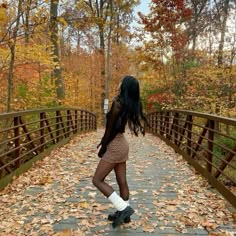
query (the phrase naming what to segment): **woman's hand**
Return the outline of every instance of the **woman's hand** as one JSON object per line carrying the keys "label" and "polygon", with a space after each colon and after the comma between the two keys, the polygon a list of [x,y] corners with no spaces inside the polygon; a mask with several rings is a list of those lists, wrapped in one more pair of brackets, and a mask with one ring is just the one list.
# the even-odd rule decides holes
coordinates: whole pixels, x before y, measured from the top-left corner
{"label": "woman's hand", "polygon": [[102,145],[100,143],[97,147],[97,148],[96,152],[97,156],[100,150]]}
{"label": "woman's hand", "polygon": [[102,157],[105,153],[107,149],[106,146],[101,145],[99,148],[98,153],[98,155],[101,159]]}

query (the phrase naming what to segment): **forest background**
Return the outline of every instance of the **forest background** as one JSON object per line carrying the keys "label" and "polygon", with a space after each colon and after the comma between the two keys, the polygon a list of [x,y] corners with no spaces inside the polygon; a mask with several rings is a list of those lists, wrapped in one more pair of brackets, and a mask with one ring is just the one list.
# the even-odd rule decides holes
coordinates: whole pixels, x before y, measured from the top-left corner
{"label": "forest background", "polygon": [[[29,109],[62,106],[77,107],[92,111],[102,118],[104,114],[104,99],[109,99],[109,104],[117,92],[117,87],[123,76],[128,74],[133,75],[140,80],[142,97],[146,113],[155,109],[174,108],[185,109],[216,114],[236,118],[236,0],[151,0],[148,13],[139,12],[136,16],[133,10],[140,4],[139,0],[24,0],[3,0],[0,4],[0,113]],[[133,24],[136,17],[140,25]]]}

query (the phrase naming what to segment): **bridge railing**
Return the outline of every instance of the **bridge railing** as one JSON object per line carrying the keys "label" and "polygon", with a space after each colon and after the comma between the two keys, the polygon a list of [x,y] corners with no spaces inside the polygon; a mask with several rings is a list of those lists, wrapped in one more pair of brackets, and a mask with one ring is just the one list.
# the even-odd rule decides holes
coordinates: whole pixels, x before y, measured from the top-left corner
{"label": "bridge railing", "polygon": [[227,118],[218,116],[195,112],[180,110],[163,110],[152,112],[147,117],[150,125],[148,131],[158,136],[175,149],[175,151],[179,153],[200,173],[208,180],[210,184],[218,190],[235,208],[236,206],[236,119]]}
{"label": "bridge railing", "polygon": [[0,189],[6,186],[10,182],[14,175],[18,175],[28,169],[32,165],[34,161],[41,158],[50,152],[52,149],[65,143],[73,136],[79,133],[92,130],[96,130],[96,116],[92,113],[82,109],[62,108],[48,108],[50,109],[32,110],[9,113],[0,114]]}

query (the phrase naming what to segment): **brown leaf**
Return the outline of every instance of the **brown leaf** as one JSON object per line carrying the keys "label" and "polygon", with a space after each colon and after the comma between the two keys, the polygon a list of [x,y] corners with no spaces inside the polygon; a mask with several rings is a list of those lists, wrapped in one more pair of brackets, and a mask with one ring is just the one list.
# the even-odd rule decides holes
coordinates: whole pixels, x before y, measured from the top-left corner
{"label": "brown leaf", "polygon": [[231,234],[226,232],[218,232],[220,233],[216,232],[211,232],[211,234],[210,232],[208,236],[231,236]]}
{"label": "brown leaf", "polygon": [[236,222],[236,213],[233,213],[232,216],[234,222]]}
{"label": "brown leaf", "polygon": [[170,206],[172,205],[168,206],[165,208],[169,211],[176,211],[177,208],[174,206]]}
{"label": "brown leaf", "polygon": [[72,230],[70,229],[64,229],[64,230],[58,233],[57,235],[60,236],[72,236]]}
{"label": "brown leaf", "polygon": [[201,222],[201,224],[203,227],[207,227],[213,229],[217,228],[219,226],[215,223],[210,222],[207,220],[205,220]]}
{"label": "brown leaf", "polygon": [[88,208],[89,206],[89,205],[85,200],[84,202],[80,202],[79,205],[81,208]]}
{"label": "brown leaf", "polygon": [[41,185],[50,184],[54,181],[53,180],[50,176],[43,176],[41,180],[40,180],[38,184]]}
{"label": "brown leaf", "polygon": [[149,224],[146,224],[142,226],[142,228],[144,232],[148,232],[151,233],[155,231],[155,227],[153,225]]}

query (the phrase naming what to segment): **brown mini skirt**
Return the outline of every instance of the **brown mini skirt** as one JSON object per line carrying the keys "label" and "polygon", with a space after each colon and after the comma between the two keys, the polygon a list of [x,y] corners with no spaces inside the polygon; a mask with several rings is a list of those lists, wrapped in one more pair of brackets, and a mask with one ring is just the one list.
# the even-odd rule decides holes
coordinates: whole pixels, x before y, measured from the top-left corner
{"label": "brown mini skirt", "polygon": [[128,160],[129,146],[129,145],[123,133],[118,133],[112,141],[108,144],[107,149],[107,150],[103,156],[102,159],[107,162],[112,163],[119,163],[124,162]]}

